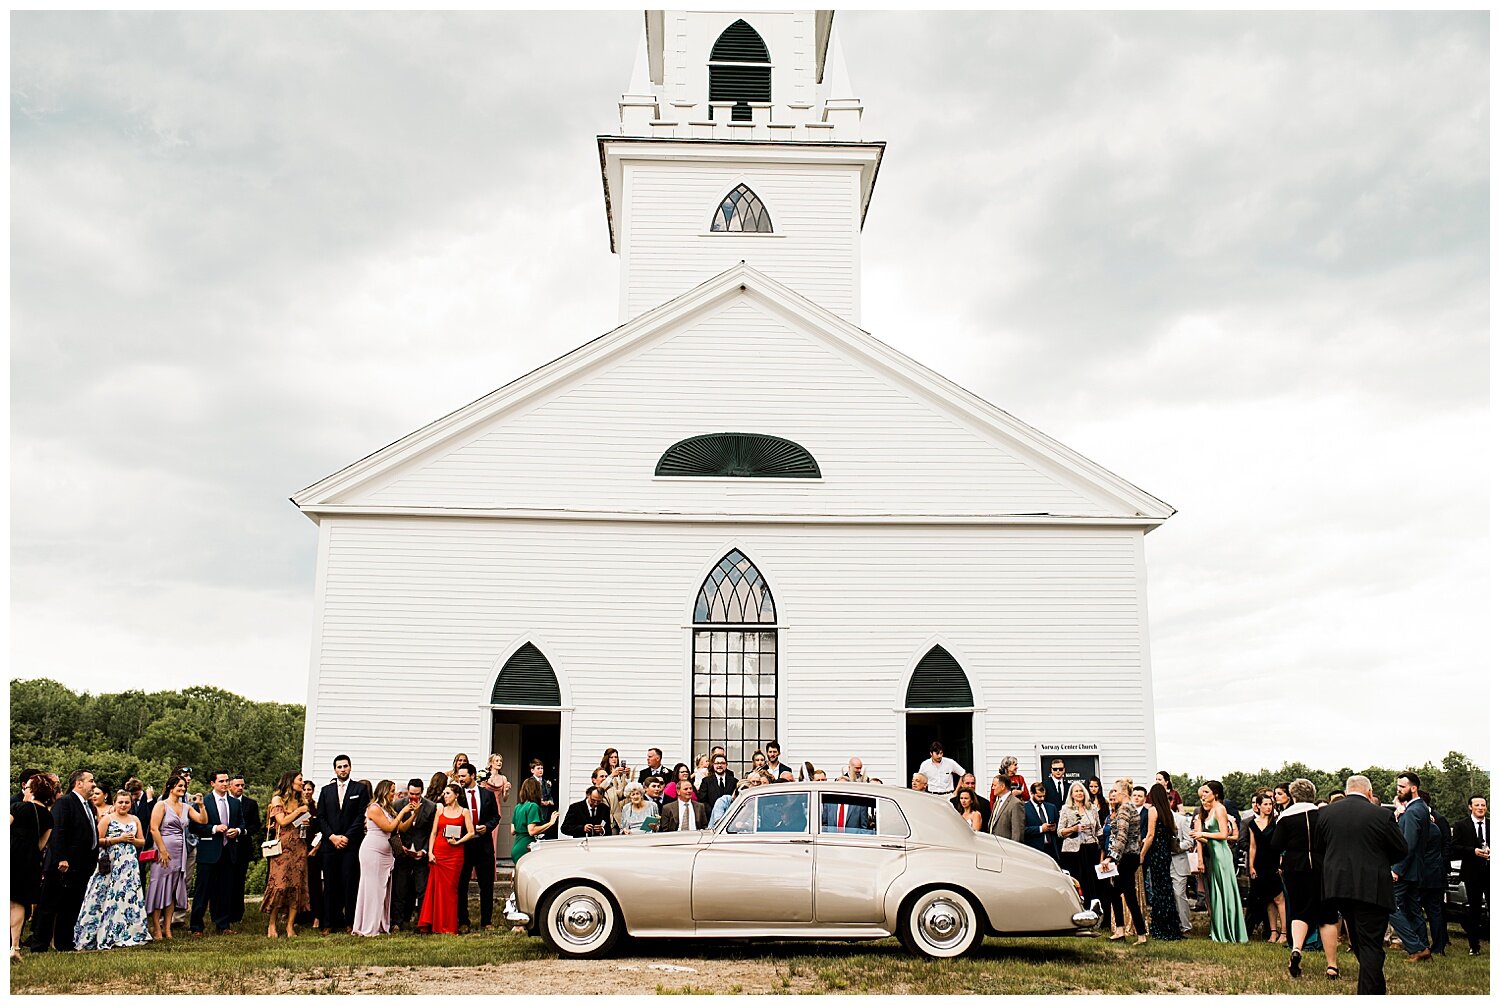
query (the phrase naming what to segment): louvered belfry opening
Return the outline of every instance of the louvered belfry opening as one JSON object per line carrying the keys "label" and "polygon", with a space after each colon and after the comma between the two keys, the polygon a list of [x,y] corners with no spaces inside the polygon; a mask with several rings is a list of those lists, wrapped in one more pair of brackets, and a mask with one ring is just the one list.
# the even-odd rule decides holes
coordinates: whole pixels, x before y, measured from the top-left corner
{"label": "louvered belfry opening", "polygon": [[[760,35],[742,19],[733,23],[719,36],[710,53],[709,74],[709,102],[735,101],[731,116],[731,121],[752,121],[752,114],[748,102],[769,102],[771,98],[771,72],[769,52]],[[714,111],[710,105],[710,119]]]}
{"label": "louvered belfry opening", "polygon": [[940,645],[934,645],[923,657],[915,669],[908,685],[905,701],[907,708],[971,708],[974,704],[973,695],[967,676],[955,658]]}
{"label": "louvered belfry opening", "polygon": [[711,232],[724,233],[773,233],[770,215],[760,199],[746,184],[740,183],[728,193],[716,211],[710,225]]}
{"label": "louvered belfry opening", "polygon": [[514,652],[504,665],[497,677],[491,697],[491,704],[554,707],[561,706],[560,688],[553,668],[545,656],[534,644],[527,642]]}
{"label": "louvered belfry opening", "polygon": [[656,476],[689,477],[821,478],[817,462],[805,448],[789,440],[765,434],[726,432],[691,437],[672,445],[661,456],[655,470]]}

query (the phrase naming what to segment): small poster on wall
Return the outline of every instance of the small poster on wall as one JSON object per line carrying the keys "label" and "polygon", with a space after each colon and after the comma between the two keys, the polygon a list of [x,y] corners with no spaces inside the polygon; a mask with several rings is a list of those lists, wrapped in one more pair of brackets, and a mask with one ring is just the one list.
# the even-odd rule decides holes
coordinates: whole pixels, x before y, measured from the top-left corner
{"label": "small poster on wall", "polygon": [[1051,781],[1050,765],[1053,761],[1060,759],[1064,764],[1064,780],[1069,787],[1073,781],[1086,782],[1088,778],[1099,775],[1099,743],[1079,741],[1075,742],[1044,742],[1035,745],[1038,769],[1035,778],[1044,781]]}

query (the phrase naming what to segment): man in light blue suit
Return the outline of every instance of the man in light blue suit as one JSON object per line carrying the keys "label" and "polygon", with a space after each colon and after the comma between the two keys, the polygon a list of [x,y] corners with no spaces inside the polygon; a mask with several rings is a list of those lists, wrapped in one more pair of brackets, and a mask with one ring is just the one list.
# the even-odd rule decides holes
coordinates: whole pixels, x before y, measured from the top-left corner
{"label": "man in light blue suit", "polygon": [[823,799],[822,814],[822,833],[834,833],[874,834],[875,830],[867,801],[857,797],[827,796]]}

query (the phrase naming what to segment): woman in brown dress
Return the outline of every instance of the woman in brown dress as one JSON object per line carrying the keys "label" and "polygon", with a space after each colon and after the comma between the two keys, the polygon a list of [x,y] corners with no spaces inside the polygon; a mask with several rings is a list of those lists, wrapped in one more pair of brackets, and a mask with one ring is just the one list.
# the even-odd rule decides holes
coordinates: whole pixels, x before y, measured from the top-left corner
{"label": "woman in brown dress", "polygon": [[281,844],[281,853],[268,859],[268,877],[260,910],[269,918],[267,937],[278,938],[277,917],[279,913],[285,913],[285,931],[288,938],[295,936],[294,922],[297,912],[310,908],[307,873],[307,829],[311,818],[304,800],[301,772],[290,771],[283,773],[267,811],[268,830],[273,828]]}

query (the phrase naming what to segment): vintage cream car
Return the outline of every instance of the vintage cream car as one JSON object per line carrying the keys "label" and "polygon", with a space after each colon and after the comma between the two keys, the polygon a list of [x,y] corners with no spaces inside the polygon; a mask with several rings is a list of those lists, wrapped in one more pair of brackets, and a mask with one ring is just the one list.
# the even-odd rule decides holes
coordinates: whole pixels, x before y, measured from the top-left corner
{"label": "vintage cream car", "polygon": [[606,954],[622,934],[645,937],[876,939],[895,934],[909,951],[931,958],[958,957],[979,944],[983,936],[1056,936],[1090,930],[1098,924],[1097,904],[1085,908],[1077,884],[1046,855],[1020,844],[972,831],[943,797],[871,784],[792,783],[754,788],[741,795],[717,826],[707,830],[542,842],[517,862],[515,906],[510,916],[563,956],[586,958]]}

